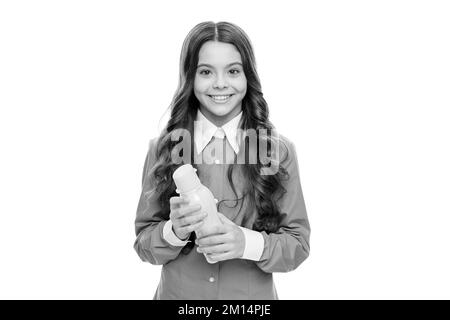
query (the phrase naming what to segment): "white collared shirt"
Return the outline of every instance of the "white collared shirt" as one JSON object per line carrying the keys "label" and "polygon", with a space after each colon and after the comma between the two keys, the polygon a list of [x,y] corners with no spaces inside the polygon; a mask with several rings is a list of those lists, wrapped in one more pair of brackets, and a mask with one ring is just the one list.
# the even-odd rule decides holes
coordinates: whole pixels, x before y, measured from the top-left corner
{"label": "white collared shirt", "polygon": [[[239,141],[237,134],[238,130],[238,126],[242,116],[242,111],[236,116],[221,127],[220,128],[216,126],[201,113],[200,109],[198,109],[196,119],[194,123],[194,143],[196,144],[197,152],[201,153],[214,136],[223,139],[225,135],[236,154],[239,152]],[[239,226],[239,228],[243,231],[245,238],[245,247],[243,255],[240,259],[246,259],[255,261],[259,261],[264,249],[264,239],[261,233],[250,229]],[[165,223],[163,230],[164,239],[170,244],[174,246],[184,246],[190,241],[183,241],[178,238],[173,231],[171,219]]]}
{"label": "white collared shirt", "polygon": [[203,113],[198,109],[196,118],[194,124],[194,140],[198,153],[201,153],[211,140],[213,136],[223,139],[225,135],[229,143],[235,152],[237,155],[239,151],[239,145],[240,141],[237,135],[239,123],[242,117],[242,111],[232,119],[225,124],[221,127],[218,127],[203,115]]}

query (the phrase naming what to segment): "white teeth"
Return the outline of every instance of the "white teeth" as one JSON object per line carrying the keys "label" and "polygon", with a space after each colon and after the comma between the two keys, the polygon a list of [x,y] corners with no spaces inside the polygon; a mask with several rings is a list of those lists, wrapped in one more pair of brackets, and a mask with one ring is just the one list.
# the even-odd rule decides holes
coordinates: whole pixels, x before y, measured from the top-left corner
{"label": "white teeth", "polygon": [[214,96],[211,96],[211,98],[213,98],[215,100],[223,101],[229,99],[227,98],[231,97],[231,95],[218,95]]}

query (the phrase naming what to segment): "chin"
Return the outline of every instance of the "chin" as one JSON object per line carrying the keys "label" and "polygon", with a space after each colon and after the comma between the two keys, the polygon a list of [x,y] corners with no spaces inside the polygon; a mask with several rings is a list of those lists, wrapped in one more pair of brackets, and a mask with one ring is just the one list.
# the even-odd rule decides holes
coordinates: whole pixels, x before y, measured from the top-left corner
{"label": "chin", "polygon": [[206,108],[208,111],[209,112],[217,116],[222,116],[226,115],[234,110],[234,107],[227,106],[213,105],[208,104],[204,104],[204,106],[208,106]]}
{"label": "chin", "polygon": [[210,112],[216,116],[221,117],[227,116],[229,114],[233,111],[233,109],[221,110],[214,109],[216,110],[210,110]]}
{"label": "chin", "polygon": [[218,116],[224,116],[232,112],[233,109],[228,109],[216,108],[212,110],[211,111],[211,112]]}

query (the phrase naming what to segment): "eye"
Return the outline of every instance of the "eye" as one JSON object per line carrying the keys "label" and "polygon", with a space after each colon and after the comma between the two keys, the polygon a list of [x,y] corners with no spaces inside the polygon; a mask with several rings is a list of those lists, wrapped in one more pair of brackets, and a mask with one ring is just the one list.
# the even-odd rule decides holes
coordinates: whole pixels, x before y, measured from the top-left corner
{"label": "eye", "polygon": [[199,73],[203,75],[208,75],[212,72],[208,71],[210,70],[204,69],[199,72]]}
{"label": "eye", "polygon": [[240,70],[238,69],[232,69],[229,71],[232,75],[236,75],[240,73]]}

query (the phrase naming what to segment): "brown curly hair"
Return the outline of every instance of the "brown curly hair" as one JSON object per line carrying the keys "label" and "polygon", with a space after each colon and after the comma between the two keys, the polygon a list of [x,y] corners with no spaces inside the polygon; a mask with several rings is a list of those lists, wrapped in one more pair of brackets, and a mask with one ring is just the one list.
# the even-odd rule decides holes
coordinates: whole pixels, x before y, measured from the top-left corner
{"label": "brown curly hair", "polygon": [[[239,52],[242,59],[244,72],[247,79],[247,92],[242,101],[242,118],[239,129],[256,129],[258,142],[265,142],[268,147],[268,152],[274,152],[273,141],[270,134],[276,131],[268,118],[269,114],[268,106],[262,94],[260,81],[256,69],[256,64],[252,46],[248,37],[243,30],[234,24],[227,22],[202,22],[195,26],[189,33],[184,41],[180,58],[180,70],[178,87],[169,108],[171,112],[168,122],[158,138],[156,152],[157,162],[150,173],[155,180],[159,200],[162,210],[156,214],[163,220],[168,220],[170,212],[169,199],[178,195],[172,177],[173,172],[182,164],[174,164],[171,159],[172,150],[179,141],[173,141],[172,134],[178,129],[186,129],[190,134],[190,146],[194,145],[193,137],[194,121],[199,106],[199,102],[193,92],[193,88],[199,51],[202,45],[207,41],[218,41],[233,44]],[[237,195],[232,176],[234,165],[230,165],[227,172],[228,180],[236,197],[236,205],[243,197],[248,196],[250,201],[249,211],[245,215],[244,224],[255,207],[257,215],[252,227],[256,231],[276,232],[284,214],[280,212],[277,203],[286,191],[280,182],[289,177],[286,171],[278,162],[278,170],[276,174],[266,175],[260,175],[261,170],[265,165],[258,160],[255,164],[247,164],[243,166],[243,173],[247,182],[247,187],[241,199],[237,199]],[[191,153],[191,163],[195,169],[193,151]],[[242,203],[239,212],[242,208]]]}

